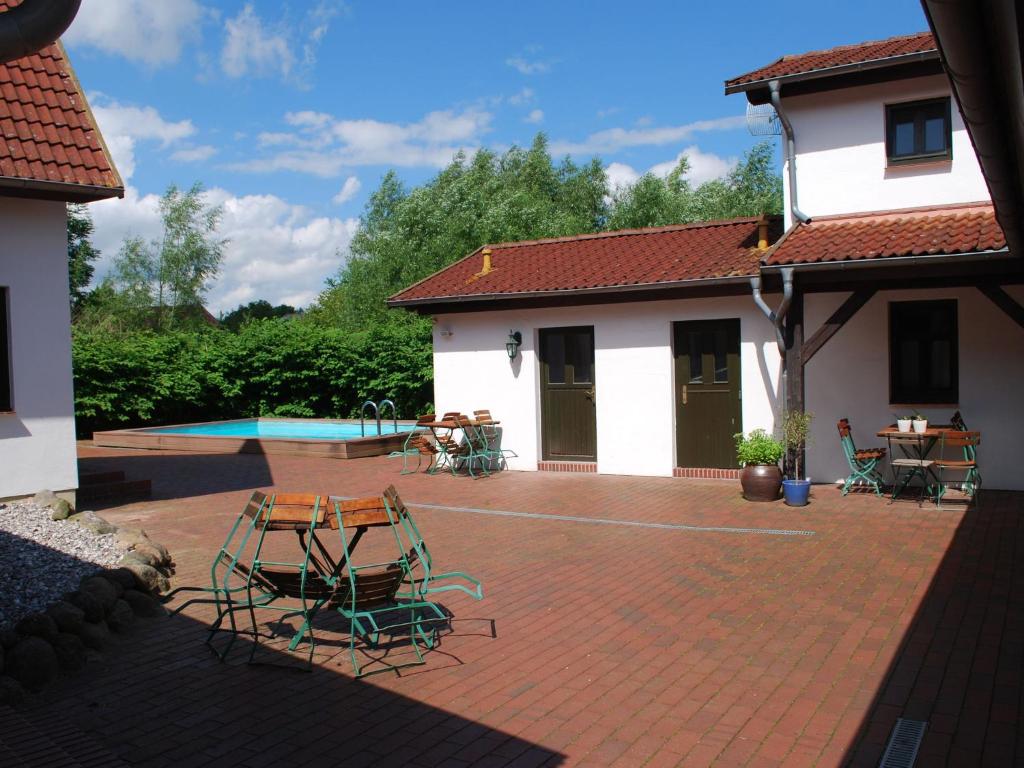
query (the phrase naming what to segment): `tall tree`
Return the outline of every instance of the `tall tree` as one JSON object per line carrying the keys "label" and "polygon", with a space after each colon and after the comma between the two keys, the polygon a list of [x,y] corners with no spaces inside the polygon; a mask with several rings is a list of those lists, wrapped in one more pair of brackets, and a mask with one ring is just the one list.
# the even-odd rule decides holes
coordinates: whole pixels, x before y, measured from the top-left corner
{"label": "tall tree", "polygon": [[219,320],[221,326],[236,333],[245,323],[257,320],[285,318],[294,315],[298,312],[295,307],[284,304],[273,306],[267,300],[259,299],[244,305],[239,305],[236,309],[226,313],[222,313]]}
{"label": "tall tree", "polygon": [[76,315],[88,293],[87,289],[94,273],[94,263],[101,253],[89,242],[94,229],[94,225],[86,207],[81,204],[68,204],[67,209],[67,229],[69,284],[72,313]]}
{"label": "tall tree", "polygon": [[203,186],[197,182],[186,192],[171,184],[161,199],[159,207],[163,231],[161,237],[148,242],[136,236],[125,240],[113,264],[113,282],[124,306],[129,307],[137,324],[149,324],[161,329],[190,323],[198,318],[197,312],[213,278],[218,274],[226,241],[215,236],[222,213],[221,206],[207,206],[203,199]]}

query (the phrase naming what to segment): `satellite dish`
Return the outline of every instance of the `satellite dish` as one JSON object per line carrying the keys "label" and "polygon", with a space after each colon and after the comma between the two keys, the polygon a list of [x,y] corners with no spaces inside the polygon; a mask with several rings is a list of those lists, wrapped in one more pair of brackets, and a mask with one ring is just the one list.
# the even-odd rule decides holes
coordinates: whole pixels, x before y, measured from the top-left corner
{"label": "satellite dish", "polygon": [[778,114],[770,103],[756,105],[748,103],[746,111],[746,123],[751,136],[781,136],[781,126]]}

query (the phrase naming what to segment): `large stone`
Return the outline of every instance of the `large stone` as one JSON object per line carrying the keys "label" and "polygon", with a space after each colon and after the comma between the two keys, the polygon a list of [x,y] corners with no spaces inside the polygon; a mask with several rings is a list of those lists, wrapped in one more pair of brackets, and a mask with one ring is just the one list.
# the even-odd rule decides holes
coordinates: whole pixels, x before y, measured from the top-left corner
{"label": "large stone", "polygon": [[148,593],[133,589],[129,589],[125,591],[122,599],[131,606],[134,613],[138,616],[146,618],[154,618],[166,615],[166,610],[160,602]]}
{"label": "large stone", "polygon": [[135,620],[135,615],[130,606],[125,600],[118,599],[107,618],[108,625],[112,631],[120,633],[129,629]]}
{"label": "large stone", "polygon": [[0,677],[0,705],[16,706],[23,701],[25,694],[24,689],[20,683],[12,677],[4,675]]}
{"label": "large stone", "polygon": [[160,568],[163,564],[158,553],[152,548],[145,547],[130,550],[124,556],[125,559],[140,563],[155,568]]}
{"label": "large stone", "polygon": [[114,525],[103,519],[94,512],[87,511],[69,516],[67,521],[76,523],[98,535],[115,533],[117,529]]}
{"label": "large stone", "polygon": [[54,502],[60,499],[52,491],[44,489],[37,492],[33,498],[33,502],[39,506],[48,507]]}
{"label": "large stone", "polygon": [[99,576],[92,576],[81,579],[80,590],[91,594],[99,600],[103,607],[105,613],[108,613],[113,607],[118,598],[117,588],[108,580]]}
{"label": "large stone", "polygon": [[2,673],[4,668],[4,655],[5,657],[4,647],[0,644],[0,673]]}
{"label": "large stone", "polygon": [[166,577],[153,567],[125,556],[119,564],[132,572],[136,580],[136,586],[141,589],[155,594],[169,590],[169,583]]}
{"label": "large stone", "polygon": [[117,598],[120,599],[123,594],[125,587],[120,580],[111,576],[109,572],[105,571],[101,571],[98,575],[98,577],[103,579],[112,586]]}
{"label": "large stone", "polygon": [[20,638],[16,632],[12,629],[8,628],[0,631],[0,646],[6,649],[9,649],[16,645]]}
{"label": "large stone", "polygon": [[9,653],[7,660],[7,671],[27,689],[36,690],[56,678],[59,672],[59,664],[56,653],[52,645],[40,637],[30,636],[22,639]]}
{"label": "large stone", "polygon": [[101,621],[97,623],[85,622],[77,633],[86,647],[94,650],[101,651],[105,649],[110,643],[111,638],[109,628],[105,621]]}
{"label": "large stone", "polygon": [[71,672],[81,669],[86,664],[86,648],[82,639],[76,634],[61,632],[52,644],[61,670]]}
{"label": "large stone", "polygon": [[137,553],[142,553],[148,558],[152,558],[158,566],[170,565],[171,561],[169,554],[166,549],[155,545],[152,541],[138,544],[130,551]]}
{"label": "large stone", "polygon": [[77,631],[85,620],[85,614],[82,609],[66,601],[59,601],[47,609],[46,613],[52,618],[60,632],[67,633],[73,633]]}
{"label": "large stone", "polygon": [[58,498],[48,506],[51,510],[51,519],[56,521],[65,520],[73,514],[73,510],[69,502],[63,499]]}
{"label": "large stone", "polygon": [[105,616],[105,610],[100,600],[92,593],[79,590],[66,596],[67,601],[79,608],[84,612],[84,618],[87,623],[91,622],[94,623],[101,622]]}
{"label": "large stone", "polygon": [[128,569],[121,567],[105,570],[102,575],[109,580],[118,582],[124,590],[130,590],[135,588],[135,577]]}
{"label": "large stone", "polygon": [[29,637],[39,637],[48,641],[52,641],[58,633],[58,627],[53,618],[46,614],[42,613],[34,613],[26,616],[19,620],[15,626],[16,631],[20,634]]}

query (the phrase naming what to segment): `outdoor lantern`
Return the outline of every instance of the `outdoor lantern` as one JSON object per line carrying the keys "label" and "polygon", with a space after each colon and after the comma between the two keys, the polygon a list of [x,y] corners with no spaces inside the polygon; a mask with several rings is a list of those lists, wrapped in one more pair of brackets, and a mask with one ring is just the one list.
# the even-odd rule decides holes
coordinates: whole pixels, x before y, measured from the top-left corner
{"label": "outdoor lantern", "polygon": [[516,331],[510,331],[506,345],[506,349],[510,360],[514,360],[518,353],[518,350],[522,342],[522,336],[520,332]]}

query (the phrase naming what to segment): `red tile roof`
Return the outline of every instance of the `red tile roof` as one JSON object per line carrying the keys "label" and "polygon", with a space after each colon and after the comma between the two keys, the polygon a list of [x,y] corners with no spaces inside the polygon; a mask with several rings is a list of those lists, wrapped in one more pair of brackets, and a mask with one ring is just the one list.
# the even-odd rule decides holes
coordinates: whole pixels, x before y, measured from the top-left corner
{"label": "red tile roof", "polygon": [[[394,295],[389,304],[437,303],[470,298],[482,299],[593,290],[639,290],[664,287],[668,284],[755,275],[764,252],[758,249],[758,218],[745,218],[733,220],[620,231],[485,246],[456,263]],[[782,223],[779,217],[769,218],[769,243],[781,236]],[[486,247],[492,250],[492,272],[479,276],[484,261],[481,252]]]}
{"label": "red tile roof", "polygon": [[[96,199],[123,194],[123,183],[113,165],[63,47],[58,42],[35,54],[0,65],[0,187],[45,190],[58,199]],[[0,14],[17,5],[21,0],[0,0]],[[80,188],[61,191],[61,184],[80,185],[98,189],[84,190]]]}
{"label": "red tile roof", "polygon": [[937,51],[934,39],[930,31],[914,34],[838,47],[794,55],[787,55],[768,65],[726,81],[726,88],[782,77],[809,73],[843,65],[860,64],[911,54]]}
{"label": "red tile roof", "polygon": [[976,203],[966,205],[948,206],[814,218],[809,223],[796,225],[768,251],[765,261],[767,266],[858,261],[896,257],[955,254],[999,250],[1005,248],[1005,240],[990,203]]}

